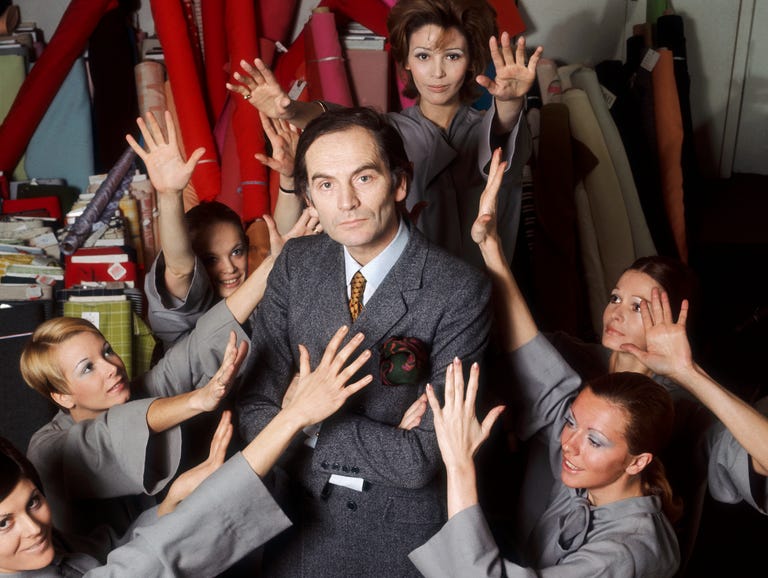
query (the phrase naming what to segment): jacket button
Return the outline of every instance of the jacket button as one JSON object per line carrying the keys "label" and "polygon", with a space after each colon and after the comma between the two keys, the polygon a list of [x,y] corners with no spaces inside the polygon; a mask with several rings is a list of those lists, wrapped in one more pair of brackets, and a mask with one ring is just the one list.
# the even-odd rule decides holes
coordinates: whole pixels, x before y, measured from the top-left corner
{"label": "jacket button", "polygon": [[351,472],[355,474],[359,473],[359,468],[356,466],[352,466],[351,468]]}
{"label": "jacket button", "polygon": [[324,461],[320,463],[322,469],[328,469],[329,465],[327,461]]}
{"label": "jacket button", "polygon": [[340,465],[338,463],[334,463],[331,467],[333,470],[338,471],[340,469]]}
{"label": "jacket button", "polygon": [[357,505],[356,502],[349,500],[346,505],[349,510],[354,511],[357,509]]}
{"label": "jacket button", "polygon": [[351,470],[350,469],[348,466],[344,465],[342,467],[342,471],[346,473],[347,473]]}

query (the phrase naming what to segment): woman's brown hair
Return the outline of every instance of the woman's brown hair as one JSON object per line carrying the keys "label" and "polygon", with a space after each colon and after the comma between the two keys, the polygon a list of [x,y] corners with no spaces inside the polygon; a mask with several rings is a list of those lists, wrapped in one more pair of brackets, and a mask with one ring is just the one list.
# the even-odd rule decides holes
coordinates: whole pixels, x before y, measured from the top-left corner
{"label": "woman's brown hair", "polygon": [[478,96],[479,90],[474,78],[479,74],[484,73],[490,59],[489,38],[497,33],[496,26],[496,12],[486,0],[399,0],[391,10],[387,22],[392,55],[404,74],[408,76],[403,94],[410,98],[416,98],[418,94],[411,75],[405,68],[408,58],[410,38],[413,33],[423,26],[432,24],[440,27],[444,30],[454,28],[463,34],[467,42],[469,53],[469,63],[464,83],[460,91],[461,102],[470,102]]}

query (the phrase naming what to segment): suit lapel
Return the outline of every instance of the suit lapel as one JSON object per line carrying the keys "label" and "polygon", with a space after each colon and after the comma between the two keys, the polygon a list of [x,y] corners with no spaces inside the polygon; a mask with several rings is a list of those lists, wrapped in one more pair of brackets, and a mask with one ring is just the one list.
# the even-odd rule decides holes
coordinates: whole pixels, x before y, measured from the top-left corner
{"label": "suit lapel", "polygon": [[352,333],[363,331],[365,338],[363,346],[370,348],[389,335],[392,329],[408,312],[409,304],[413,299],[413,293],[421,289],[424,264],[426,257],[426,240],[416,228],[410,226],[410,238],[405,250],[366,305],[355,323],[352,324]]}

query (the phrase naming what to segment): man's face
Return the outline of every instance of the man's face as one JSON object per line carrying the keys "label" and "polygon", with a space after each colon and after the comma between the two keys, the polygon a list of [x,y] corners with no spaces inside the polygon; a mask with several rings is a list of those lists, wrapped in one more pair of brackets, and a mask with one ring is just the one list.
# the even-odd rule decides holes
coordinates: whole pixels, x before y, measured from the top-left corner
{"label": "man's face", "polygon": [[404,200],[406,193],[405,180],[392,191],[391,177],[384,161],[380,156],[373,136],[364,128],[354,127],[350,129],[321,136],[307,149],[305,159],[306,163],[311,214],[319,219],[324,231],[334,240],[344,245],[355,260],[362,265],[367,264],[385,248],[395,237],[399,224],[395,202]]}

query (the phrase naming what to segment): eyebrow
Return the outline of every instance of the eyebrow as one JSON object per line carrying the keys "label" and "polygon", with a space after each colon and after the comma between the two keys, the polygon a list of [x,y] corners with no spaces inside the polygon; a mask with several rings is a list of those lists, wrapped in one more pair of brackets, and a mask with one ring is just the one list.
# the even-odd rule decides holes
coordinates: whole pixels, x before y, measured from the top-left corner
{"label": "eyebrow", "polygon": [[[375,163],[371,162],[370,163],[366,163],[360,166],[351,173],[353,177],[367,170],[374,170],[380,174],[384,174],[379,165]],[[310,180],[314,182],[314,181],[324,179],[335,179],[335,177],[321,173],[316,173],[312,175]]]}
{"label": "eyebrow", "polygon": [[[615,445],[613,441],[601,431],[593,428],[587,428],[587,433],[593,433],[597,435],[609,445],[611,446]],[[573,410],[573,405],[568,409],[568,413],[574,421],[574,422],[578,424],[578,420]]]}

